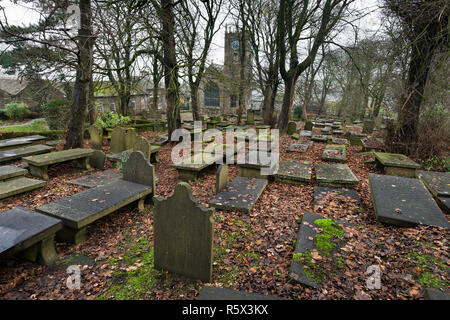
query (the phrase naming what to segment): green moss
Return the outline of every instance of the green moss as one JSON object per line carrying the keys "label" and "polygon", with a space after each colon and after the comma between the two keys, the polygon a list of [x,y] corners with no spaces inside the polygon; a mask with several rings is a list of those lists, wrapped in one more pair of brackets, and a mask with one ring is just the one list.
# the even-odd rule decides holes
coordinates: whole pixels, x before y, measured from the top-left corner
{"label": "green moss", "polygon": [[317,235],[315,241],[315,245],[321,253],[327,257],[330,257],[332,252],[337,246],[336,241],[344,235],[344,231],[331,219],[320,219],[313,221],[316,225],[322,228],[322,233]]}
{"label": "green moss", "polygon": [[408,253],[407,258],[414,263],[414,271],[415,271],[417,280],[423,288],[427,287],[431,287],[439,289],[447,288],[450,286],[450,282],[448,279],[441,276],[437,274],[440,270],[444,274],[448,274],[450,269],[448,265],[441,259],[425,253],[421,253],[415,251]]}

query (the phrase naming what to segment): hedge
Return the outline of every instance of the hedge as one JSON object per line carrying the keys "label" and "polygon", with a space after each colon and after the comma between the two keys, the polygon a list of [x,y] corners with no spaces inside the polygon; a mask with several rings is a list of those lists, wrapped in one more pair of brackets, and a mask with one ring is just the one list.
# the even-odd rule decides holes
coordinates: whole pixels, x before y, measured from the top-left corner
{"label": "hedge", "polygon": [[63,138],[65,135],[65,131],[63,130],[49,130],[45,131],[41,131],[21,132],[0,132],[0,140],[15,138],[17,138],[32,135],[41,135],[46,137],[50,140],[54,140]]}

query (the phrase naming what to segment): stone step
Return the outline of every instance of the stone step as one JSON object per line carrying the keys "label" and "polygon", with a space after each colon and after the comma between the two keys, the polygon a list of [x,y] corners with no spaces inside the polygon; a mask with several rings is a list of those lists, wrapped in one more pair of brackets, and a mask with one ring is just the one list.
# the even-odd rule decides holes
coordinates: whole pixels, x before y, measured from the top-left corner
{"label": "stone step", "polygon": [[1,182],[0,183],[0,199],[3,199],[19,194],[39,188],[40,188],[46,185],[46,182],[44,181],[23,177],[20,177]]}
{"label": "stone step", "polygon": [[45,143],[46,138],[45,136],[37,135],[30,135],[32,136],[28,136],[15,138],[0,140],[0,150],[3,151],[31,145],[42,144],[40,143]]}
{"label": "stone step", "polygon": [[24,176],[27,172],[27,170],[19,167],[10,165],[5,165],[7,166],[1,166],[0,169],[0,182],[1,182],[22,176]]}
{"label": "stone step", "polygon": [[0,151],[0,163],[3,162],[15,160],[24,157],[41,154],[50,152],[54,149],[53,147],[44,145],[30,145],[32,146],[21,147],[19,148],[2,151]]}

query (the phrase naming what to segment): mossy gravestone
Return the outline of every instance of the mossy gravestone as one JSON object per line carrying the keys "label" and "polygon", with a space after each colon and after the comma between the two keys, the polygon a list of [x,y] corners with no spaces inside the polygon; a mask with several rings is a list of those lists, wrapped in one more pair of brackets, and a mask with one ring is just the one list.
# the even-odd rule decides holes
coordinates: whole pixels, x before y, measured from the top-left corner
{"label": "mossy gravestone", "polygon": [[143,154],[146,160],[150,160],[151,146],[149,142],[146,138],[142,137],[138,137],[133,147],[133,151],[141,151]]}
{"label": "mossy gravestone", "polygon": [[313,123],[311,121],[307,121],[305,124],[304,129],[306,131],[311,131],[313,127]]}
{"label": "mossy gravestone", "polygon": [[254,124],[254,111],[250,110],[248,110],[247,113],[247,124]]}
{"label": "mossy gravestone", "polygon": [[228,165],[226,164],[221,164],[218,169],[216,175],[216,193],[220,193],[221,191],[225,189],[225,188],[228,183]]}
{"label": "mossy gravestone", "polygon": [[90,141],[91,145],[93,149],[100,150],[102,149],[103,139],[103,129],[99,126],[95,124],[93,124],[93,125],[89,127]]}
{"label": "mossy gravestone", "polygon": [[292,121],[291,120],[288,124],[287,129],[287,134],[290,135],[294,134],[296,131],[297,130],[296,123]]}
{"label": "mossy gravestone", "polygon": [[212,278],[213,236],[213,215],[215,210],[212,208],[206,208],[199,204],[192,194],[191,187],[185,181],[177,184],[173,195],[165,199],[156,196],[154,199],[155,206],[154,213],[154,264],[156,269],[165,270],[206,282],[211,282]]}
{"label": "mossy gravestone", "polygon": [[89,162],[91,166],[95,168],[100,170],[104,170],[105,160],[106,160],[106,156],[103,151],[99,150],[95,150],[93,154],[89,157]]}
{"label": "mossy gravestone", "polygon": [[113,154],[119,153],[126,150],[133,148],[137,138],[136,130],[133,128],[129,128],[117,127],[112,130],[111,136],[111,143],[110,152]]}
{"label": "mossy gravestone", "polygon": [[152,191],[154,194],[156,186],[156,180],[155,169],[153,165],[146,159],[141,151],[137,151],[131,153],[127,161],[123,166],[122,172],[123,174],[123,180],[124,180],[144,185],[150,186],[153,188]]}

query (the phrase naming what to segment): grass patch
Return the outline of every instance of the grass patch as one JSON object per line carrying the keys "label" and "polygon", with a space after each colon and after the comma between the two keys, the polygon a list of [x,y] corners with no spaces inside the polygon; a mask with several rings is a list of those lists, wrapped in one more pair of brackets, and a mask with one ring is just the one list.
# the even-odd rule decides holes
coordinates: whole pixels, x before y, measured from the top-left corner
{"label": "grass patch", "polygon": [[450,281],[445,277],[438,274],[439,273],[443,274],[448,275],[449,271],[449,267],[442,259],[438,258],[426,253],[420,253],[416,251],[411,251],[407,256],[408,260],[410,260],[414,265],[413,270],[416,276],[417,280],[423,288],[431,287],[442,290],[448,288],[450,285]]}
{"label": "grass patch", "polygon": [[1,128],[0,127],[0,132],[29,132],[42,131],[46,131],[48,130],[48,126],[46,121],[44,120],[37,120],[30,124],[26,125],[20,125]]}

